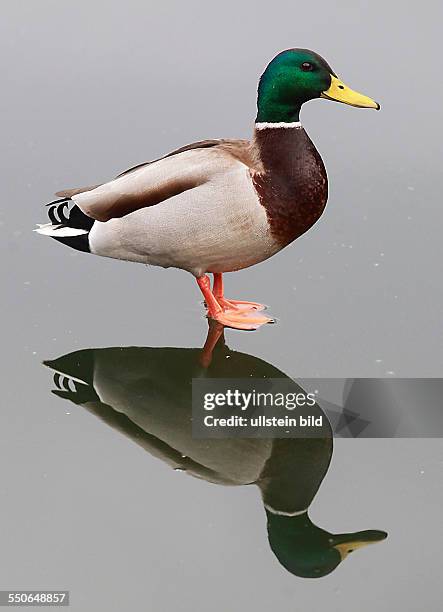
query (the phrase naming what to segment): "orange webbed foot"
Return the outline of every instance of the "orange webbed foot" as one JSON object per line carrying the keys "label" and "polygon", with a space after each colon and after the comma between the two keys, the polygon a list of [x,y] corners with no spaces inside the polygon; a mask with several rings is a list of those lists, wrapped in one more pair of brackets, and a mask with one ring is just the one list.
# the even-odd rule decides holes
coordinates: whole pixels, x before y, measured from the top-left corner
{"label": "orange webbed foot", "polygon": [[242,330],[255,330],[263,325],[276,322],[271,318],[257,313],[265,308],[261,303],[233,300],[227,300],[223,295],[223,288],[221,274],[214,274],[215,281],[213,290],[211,290],[210,281],[206,275],[197,278],[197,282],[203,295],[207,309],[207,317],[226,327]]}
{"label": "orange webbed foot", "polygon": [[235,311],[261,311],[266,310],[267,306],[256,302],[248,301],[235,300],[217,296],[217,300],[221,307],[226,311],[232,310]]}

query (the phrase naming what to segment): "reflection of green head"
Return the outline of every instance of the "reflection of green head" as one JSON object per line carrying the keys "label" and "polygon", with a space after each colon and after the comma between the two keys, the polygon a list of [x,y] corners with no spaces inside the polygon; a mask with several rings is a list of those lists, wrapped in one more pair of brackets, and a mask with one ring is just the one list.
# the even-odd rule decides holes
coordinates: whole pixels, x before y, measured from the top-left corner
{"label": "reflection of green head", "polygon": [[335,535],[321,529],[312,523],[307,512],[294,516],[288,516],[276,514],[267,510],[268,528],[268,535],[271,548],[281,564],[289,571],[295,575],[308,578],[315,578],[324,576],[332,572],[349,553],[356,549],[385,539],[387,535],[385,531],[369,530]]}

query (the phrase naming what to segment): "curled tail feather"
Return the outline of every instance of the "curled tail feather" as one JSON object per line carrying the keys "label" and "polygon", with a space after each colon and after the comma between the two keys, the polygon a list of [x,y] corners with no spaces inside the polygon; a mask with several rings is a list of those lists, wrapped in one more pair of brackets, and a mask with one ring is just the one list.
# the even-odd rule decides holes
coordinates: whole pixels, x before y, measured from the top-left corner
{"label": "curled tail feather", "polygon": [[47,224],[39,224],[35,231],[43,235],[49,236],[77,250],[86,252],[90,252],[88,235],[95,221],[83,213],[70,197],[65,197],[60,199],[53,201],[48,204],[48,216],[51,222]]}

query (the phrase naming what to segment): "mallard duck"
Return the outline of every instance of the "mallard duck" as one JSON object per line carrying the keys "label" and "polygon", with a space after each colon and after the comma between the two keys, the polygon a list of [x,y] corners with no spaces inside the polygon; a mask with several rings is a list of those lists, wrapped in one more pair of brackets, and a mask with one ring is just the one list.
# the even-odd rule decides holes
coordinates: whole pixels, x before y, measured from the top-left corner
{"label": "mallard duck", "polygon": [[[180,148],[157,160],[140,164],[122,173],[112,180],[103,184],[57,192],[60,199],[48,204],[51,223],[41,226],[36,230],[76,249],[108,257],[164,267],[175,267],[190,272],[196,279],[205,301],[208,316],[226,326],[239,329],[254,329],[273,320],[259,313],[265,307],[256,302],[227,299],[224,294],[222,274],[243,269],[266,260],[305,233],[320,217],[326,205],[328,190],[326,171],[320,155],[299,121],[301,105],[312,99],[323,98],[362,108],[380,109],[378,103],[344,85],[325,60],[316,53],[306,49],[289,49],[278,54],[268,65],[259,81],[256,120],[252,140],[217,139],[197,142]],[[214,274],[213,287],[207,273]]]}
{"label": "mallard duck", "polygon": [[[304,577],[319,577],[329,573],[354,549],[383,540],[387,535],[384,531],[368,530],[352,533],[332,534],[316,526],[309,517],[309,509],[329,467],[333,448],[331,429],[326,427],[324,437],[289,439],[197,439],[192,436],[192,378],[198,376],[214,378],[287,378],[285,374],[267,362],[247,354],[229,350],[218,330],[211,329],[204,351],[216,344],[210,365],[198,349],[131,347],[81,350],[44,363],[54,371],[55,394],[82,406],[141,447],[173,468],[218,485],[255,485],[259,488],[266,514],[269,544],[280,563],[293,574]],[[314,414],[325,415],[317,405]],[[303,391],[294,381],[294,392]]]}

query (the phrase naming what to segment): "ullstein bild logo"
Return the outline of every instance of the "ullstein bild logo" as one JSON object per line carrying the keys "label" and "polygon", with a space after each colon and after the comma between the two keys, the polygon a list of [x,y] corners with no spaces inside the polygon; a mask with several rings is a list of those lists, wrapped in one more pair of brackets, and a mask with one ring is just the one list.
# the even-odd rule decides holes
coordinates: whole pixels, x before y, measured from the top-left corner
{"label": "ullstein bild logo", "polygon": [[443,433],[443,379],[304,379],[298,382],[289,378],[273,379],[192,379],[192,435],[196,438],[275,438],[338,437],[356,438],[361,437],[441,437]]}

